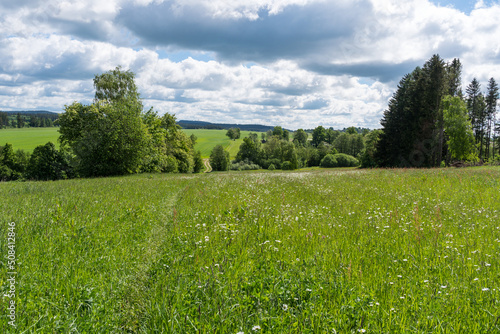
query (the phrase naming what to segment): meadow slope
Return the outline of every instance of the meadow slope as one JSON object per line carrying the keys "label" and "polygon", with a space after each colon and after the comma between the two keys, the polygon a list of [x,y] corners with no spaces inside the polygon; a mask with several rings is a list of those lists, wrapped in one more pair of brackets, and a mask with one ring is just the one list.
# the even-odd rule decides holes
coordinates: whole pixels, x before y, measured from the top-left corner
{"label": "meadow slope", "polygon": [[[483,333],[500,331],[500,168],[483,167],[464,169],[403,170],[320,170],[301,172],[216,173],[193,175],[137,175],[126,177],[48,182],[0,183],[2,221],[1,252],[5,255],[8,223],[15,222],[17,265],[17,331],[7,325],[6,297],[1,305],[0,332],[66,332],[99,333],[103,332],[176,333],[360,333]],[[0,275],[2,295],[8,290],[6,262],[1,262]]]}

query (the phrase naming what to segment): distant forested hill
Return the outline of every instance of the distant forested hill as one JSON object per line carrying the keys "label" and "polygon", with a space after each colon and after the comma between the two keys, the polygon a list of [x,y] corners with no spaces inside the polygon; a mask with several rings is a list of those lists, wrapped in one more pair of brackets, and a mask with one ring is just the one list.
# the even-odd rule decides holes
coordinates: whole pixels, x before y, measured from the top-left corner
{"label": "distant forested hill", "polygon": [[214,123],[199,121],[181,120],[176,123],[184,129],[217,129],[221,130],[223,129],[238,128],[243,131],[265,132],[274,128],[273,126],[269,126],[253,124],[230,124]]}

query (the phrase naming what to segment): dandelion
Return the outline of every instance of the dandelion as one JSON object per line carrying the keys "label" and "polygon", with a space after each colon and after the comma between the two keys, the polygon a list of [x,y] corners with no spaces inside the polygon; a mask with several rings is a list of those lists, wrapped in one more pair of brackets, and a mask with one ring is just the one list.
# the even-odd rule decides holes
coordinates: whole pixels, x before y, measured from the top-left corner
{"label": "dandelion", "polygon": [[256,325],[252,327],[252,329],[253,331],[257,331],[261,329],[262,328],[258,325]]}

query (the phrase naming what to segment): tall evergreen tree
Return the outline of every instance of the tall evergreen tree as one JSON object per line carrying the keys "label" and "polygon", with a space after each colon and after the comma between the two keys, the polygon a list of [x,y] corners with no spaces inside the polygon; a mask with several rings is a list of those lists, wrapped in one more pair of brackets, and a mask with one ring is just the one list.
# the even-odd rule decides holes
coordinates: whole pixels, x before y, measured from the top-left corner
{"label": "tall evergreen tree", "polygon": [[[494,79],[495,78],[490,78],[487,89],[486,104],[486,121],[487,125],[486,136],[486,149],[485,156],[489,161],[491,152],[490,154],[491,139],[494,134],[494,130],[496,116],[497,104],[499,98],[500,98],[498,85]],[[495,143],[493,140],[493,153],[495,150]]]}
{"label": "tall evergreen tree", "polygon": [[480,151],[479,156],[482,160],[482,149],[484,122],[486,118],[485,115],[485,107],[484,98],[481,92],[481,85],[475,77],[466,89],[467,97],[467,106],[475,138],[476,144],[480,146]]}
{"label": "tall evergreen tree", "polygon": [[405,76],[400,82],[397,90],[390,102],[388,110],[384,113],[384,117],[381,122],[384,128],[377,146],[376,158],[380,166],[396,166],[427,167],[439,165],[443,157],[444,143],[444,137],[443,116],[441,108],[441,101],[447,87],[446,66],[443,60],[438,55],[434,55],[422,68],[417,68],[410,74]]}
{"label": "tall evergreen tree", "polygon": [[447,89],[447,95],[454,96],[462,97],[463,93],[462,92],[462,84],[461,79],[462,69],[462,65],[459,59],[455,58],[446,68],[446,74],[448,86]]}

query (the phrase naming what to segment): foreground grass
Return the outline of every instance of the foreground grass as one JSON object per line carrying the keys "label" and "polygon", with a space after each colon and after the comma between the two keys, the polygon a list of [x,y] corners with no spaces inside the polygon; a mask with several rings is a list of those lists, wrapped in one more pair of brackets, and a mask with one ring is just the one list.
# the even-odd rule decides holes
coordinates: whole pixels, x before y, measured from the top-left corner
{"label": "foreground grass", "polygon": [[[8,221],[17,221],[19,269],[18,327],[29,332],[74,332],[213,333],[261,332],[340,333],[482,333],[499,332],[500,168],[475,168],[467,169],[342,171],[330,170],[282,173],[230,173],[190,176],[160,175],[47,183],[18,183],[0,184],[3,231]],[[8,289],[2,264],[2,290]],[[7,331],[6,317],[2,317],[0,330]]]}

